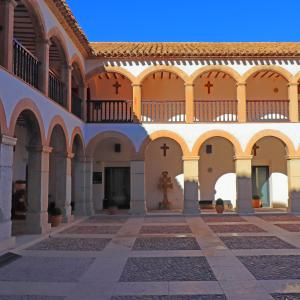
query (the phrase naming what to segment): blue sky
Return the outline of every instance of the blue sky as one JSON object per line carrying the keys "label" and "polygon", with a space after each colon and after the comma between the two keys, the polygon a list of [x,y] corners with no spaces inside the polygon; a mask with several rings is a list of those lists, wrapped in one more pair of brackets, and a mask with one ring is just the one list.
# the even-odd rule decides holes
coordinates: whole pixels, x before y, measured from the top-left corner
{"label": "blue sky", "polygon": [[75,16],[87,35],[90,41],[300,41],[300,0],[295,0],[184,0],[153,0],[149,1],[137,0],[67,0]]}

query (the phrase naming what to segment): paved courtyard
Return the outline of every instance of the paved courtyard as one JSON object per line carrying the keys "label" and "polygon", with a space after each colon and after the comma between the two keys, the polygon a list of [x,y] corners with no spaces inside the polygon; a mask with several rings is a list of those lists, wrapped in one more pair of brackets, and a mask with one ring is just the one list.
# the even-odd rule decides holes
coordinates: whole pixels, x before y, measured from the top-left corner
{"label": "paved courtyard", "polygon": [[193,217],[173,216],[159,216],[153,215],[144,217],[114,216],[100,215],[78,221],[74,224],[62,226],[45,238],[35,241],[12,250],[11,260],[0,263],[0,300],[63,300],[227,300],[295,300],[300,299],[300,217],[296,216],[271,214],[263,216],[228,216],[206,215]]}

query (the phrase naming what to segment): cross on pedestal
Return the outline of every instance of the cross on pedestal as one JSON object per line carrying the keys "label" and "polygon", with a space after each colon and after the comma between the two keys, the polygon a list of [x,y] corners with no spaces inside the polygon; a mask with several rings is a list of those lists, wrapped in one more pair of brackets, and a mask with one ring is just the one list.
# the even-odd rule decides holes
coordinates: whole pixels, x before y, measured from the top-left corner
{"label": "cross on pedestal", "polygon": [[208,90],[208,95],[209,93],[210,95],[211,89],[213,86],[213,85],[209,80],[205,85],[205,86]]}
{"label": "cross on pedestal", "polygon": [[118,94],[119,93],[119,89],[122,85],[121,86],[117,80],[116,82],[113,86],[115,89],[115,93]]}
{"label": "cross on pedestal", "polygon": [[255,144],[254,143],[253,150],[253,155],[256,156],[257,155],[257,151],[260,147]]}
{"label": "cross on pedestal", "polygon": [[170,149],[165,143],[164,143],[162,147],[159,147],[163,150],[163,154],[166,158],[167,150]]}

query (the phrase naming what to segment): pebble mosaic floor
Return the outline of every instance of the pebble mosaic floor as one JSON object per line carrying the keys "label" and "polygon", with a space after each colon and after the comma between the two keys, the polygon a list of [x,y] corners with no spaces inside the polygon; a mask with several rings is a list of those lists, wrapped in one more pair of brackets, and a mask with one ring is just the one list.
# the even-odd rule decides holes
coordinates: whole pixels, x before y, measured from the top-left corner
{"label": "pebble mosaic floor", "polygon": [[228,215],[176,216],[158,216],[152,215],[144,217],[98,215],[60,228],[49,236],[12,251],[21,256],[13,261],[0,267],[0,300],[151,300],[300,300],[300,217],[293,215],[257,215],[248,216]]}

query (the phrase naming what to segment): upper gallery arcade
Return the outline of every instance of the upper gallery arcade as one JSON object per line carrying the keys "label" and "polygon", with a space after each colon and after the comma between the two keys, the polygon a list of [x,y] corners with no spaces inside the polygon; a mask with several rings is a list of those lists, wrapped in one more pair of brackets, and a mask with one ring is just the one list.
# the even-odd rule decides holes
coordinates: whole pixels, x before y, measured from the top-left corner
{"label": "upper gallery arcade", "polygon": [[161,192],[157,188],[157,182],[162,172],[167,170],[174,186],[170,194],[174,209],[187,213],[199,213],[199,201],[214,200],[220,197],[231,202],[233,208],[242,213],[252,213],[251,199],[254,192],[263,194],[263,206],[271,208],[281,208],[300,213],[300,108],[299,104],[300,58],[300,43],[89,43],[64,0],[0,0],[0,191],[0,242],[11,237],[12,220],[11,215],[12,199],[20,181],[25,186],[29,210],[26,215],[26,232],[44,232],[48,230],[47,208],[50,201],[54,201],[62,209],[65,222],[71,221],[73,215],[88,215],[103,208],[103,198],[118,197],[121,207],[140,214],[158,208]]}

